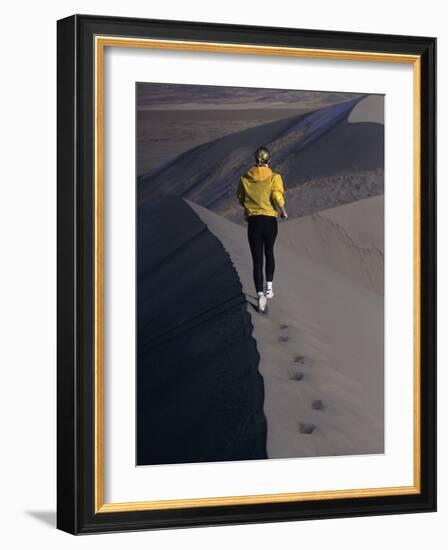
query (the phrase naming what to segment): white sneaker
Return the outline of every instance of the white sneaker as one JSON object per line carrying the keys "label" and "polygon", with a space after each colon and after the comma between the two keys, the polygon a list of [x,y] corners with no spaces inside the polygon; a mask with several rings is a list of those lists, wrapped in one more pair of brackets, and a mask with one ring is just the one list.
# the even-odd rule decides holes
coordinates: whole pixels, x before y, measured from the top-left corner
{"label": "white sneaker", "polygon": [[266,296],[263,294],[262,294],[258,296],[258,308],[259,312],[264,312],[266,308],[267,302]]}
{"label": "white sneaker", "polygon": [[266,298],[271,299],[275,296],[274,295],[273,290],[271,285],[271,288],[267,288],[266,282],[264,286],[265,290],[265,294]]}

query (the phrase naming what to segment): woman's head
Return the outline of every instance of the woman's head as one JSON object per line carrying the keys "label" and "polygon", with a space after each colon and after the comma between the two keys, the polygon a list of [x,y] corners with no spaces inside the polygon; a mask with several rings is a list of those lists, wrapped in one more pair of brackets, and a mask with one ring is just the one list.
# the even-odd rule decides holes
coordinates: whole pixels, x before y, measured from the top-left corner
{"label": "woman's head", "polygon": [[255,161],[257,165],[257,166],[266,165],[269,163],[270,159],[270,154],[269,150],[265,147],[259,147],[255,153]]}

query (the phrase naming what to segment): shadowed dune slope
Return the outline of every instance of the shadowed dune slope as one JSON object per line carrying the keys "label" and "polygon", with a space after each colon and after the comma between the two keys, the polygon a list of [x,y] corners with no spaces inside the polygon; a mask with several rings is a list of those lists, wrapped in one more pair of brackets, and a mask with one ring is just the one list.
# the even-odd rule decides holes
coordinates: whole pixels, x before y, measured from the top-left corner
{"label": "shadowed dune slope", "polygon": [[266,458],[266,421],[263,411],[264,390],[263,381],[258,371],[259,355],[252,334],[253,329],[239,278],[230,258],[219,241],[185,202],[176,196],[164,195],[141,206],[138,213],[137,289],[137,465],[252,459]]}

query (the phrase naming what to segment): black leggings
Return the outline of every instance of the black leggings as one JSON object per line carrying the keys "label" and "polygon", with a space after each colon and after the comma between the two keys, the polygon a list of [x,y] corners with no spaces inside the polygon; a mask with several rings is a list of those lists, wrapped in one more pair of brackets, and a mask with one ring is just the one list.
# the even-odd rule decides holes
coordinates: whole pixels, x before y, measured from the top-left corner
{"label": "black leggings", "polygon": [[253,215],[248,217],[248,237],[253,263],[253,275],[255,286],[257,293],[263,291],[263,250],[266,260],[265,269],[266,281],[273,281],[275,266],[274,252],[273,252],[275,240],[277,236],[278,226],[276,217],[263,215]]}

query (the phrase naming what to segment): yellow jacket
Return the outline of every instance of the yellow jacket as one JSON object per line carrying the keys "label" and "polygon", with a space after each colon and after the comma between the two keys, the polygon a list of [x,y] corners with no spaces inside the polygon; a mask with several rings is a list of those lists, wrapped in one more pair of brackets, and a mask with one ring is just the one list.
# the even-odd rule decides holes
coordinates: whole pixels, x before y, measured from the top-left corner
{"label": "yellow jacket", "polygon": [[240,203],[244,208],[246,216],[257,215],[278,216],[276,208],[285,206],[283,181],[281,175],[272,171],[268,166],[252,166],[245,175],[241,176],[237,190],[237,197]]}

